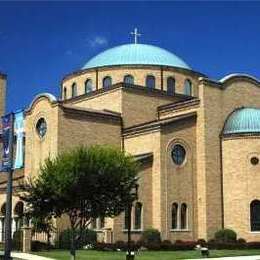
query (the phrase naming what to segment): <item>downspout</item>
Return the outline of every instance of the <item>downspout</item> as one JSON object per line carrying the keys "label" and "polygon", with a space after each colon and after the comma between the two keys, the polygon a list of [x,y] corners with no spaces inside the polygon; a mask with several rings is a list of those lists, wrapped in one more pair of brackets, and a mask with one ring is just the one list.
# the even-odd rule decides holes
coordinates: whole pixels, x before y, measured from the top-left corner
{"label": "downspout", "polygon": [[224,196],[223,179],[223,161],[222,140],[223,135],[221,131],[220,137],[219,135],[220,147],[219,145],[220,149],[220,167],[221,179],[220,177],[221,183],[221,227],[223,230],[225,225],[224,222]]}

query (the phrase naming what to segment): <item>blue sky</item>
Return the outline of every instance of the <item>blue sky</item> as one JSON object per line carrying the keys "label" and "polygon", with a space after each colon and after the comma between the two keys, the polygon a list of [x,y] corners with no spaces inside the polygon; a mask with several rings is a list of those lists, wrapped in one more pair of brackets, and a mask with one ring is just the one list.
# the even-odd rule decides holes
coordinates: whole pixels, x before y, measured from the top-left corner
{"label": "blue sky", "polygon": [[59,96],[59,85],[63,76],[82,67],[91,57],[108,48],[118,45],[133,42],[130,33],[137,26],[142,34],[140,43],[154,44],[173,52],[179,56],[195,70],[203,73],[214,79],[218,79],[229,73],[238,72],[247,73],[260,78],[260,2],[192,2],[0,2],[0,71],[8,75],[7,111],[23,108],[28,105],[35,95],[42,92],[50,92]]}

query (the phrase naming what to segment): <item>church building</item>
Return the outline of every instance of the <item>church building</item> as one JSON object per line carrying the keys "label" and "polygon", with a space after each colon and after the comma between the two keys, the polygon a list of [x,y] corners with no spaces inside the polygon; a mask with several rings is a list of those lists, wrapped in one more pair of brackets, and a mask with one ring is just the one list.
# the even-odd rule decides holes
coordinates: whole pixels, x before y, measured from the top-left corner
{"label": "church building", "polygon": [[[25,113],[25,158],[24,167],[14,172],[14,190],[17,191],[18,184],[27,177],[37,176],[40,165],[48,155],[53,156],[79,145],[89,146],[94,144],[115,146],[133,155],[140,163],[138,200],[133,204],[132,225],[132,238],[138,240],[143,230],[152,227],[160,231],[163,240],[184,240],[211,239],[216,231],[223,228],[230,228],[237,232],[239,238],[243,238],[249,241],[260,241],[260,80],[245,74],[231,74],[219,80],[210,79],[206,75],[193,70],[191,66],[173,53],[156,46],[135,43],[122,45],[107,50],[90,59],[82,68],[64,76],[60,85],[60,97],[45,93],[37,95],[27,107]],[[123,213],[114,219],[98,219],[92,223],[92,228],[102,235],[105,241],[113,242],[127,239],[126,215]],[[0,184],[0,234],[4,227],[6,177],[1,175]],[[13,231],[19,228],[23,205],[16,193],[13,199]],[[0,73],[0,114],[4,113],[7,76]],[[60,218],[56,223],[59,229],[65,228],[65,222]]]}

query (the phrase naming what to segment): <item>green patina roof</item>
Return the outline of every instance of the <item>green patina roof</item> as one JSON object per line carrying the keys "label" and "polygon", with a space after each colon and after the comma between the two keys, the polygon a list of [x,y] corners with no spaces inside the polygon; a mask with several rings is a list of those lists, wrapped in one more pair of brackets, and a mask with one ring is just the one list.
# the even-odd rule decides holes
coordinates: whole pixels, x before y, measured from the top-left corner
{"label": "green patina roof", "polygon": [[174,54],[166,50],[152,45],[140,44],[124,44],[126,45],[121,45],[107,50],[99,54],[91,59],[84,65],[82,69],[87,69],[106,66],[119,65],[162,65],[182,68],[187,69],[191,68],[180,58]]}
{"label": "green patina roof", "polygon": [[235,110],[228,118],[225,124],[223,134],[243,134],[256,133],[260,133],[260,109],[254,108],[242,108]]}

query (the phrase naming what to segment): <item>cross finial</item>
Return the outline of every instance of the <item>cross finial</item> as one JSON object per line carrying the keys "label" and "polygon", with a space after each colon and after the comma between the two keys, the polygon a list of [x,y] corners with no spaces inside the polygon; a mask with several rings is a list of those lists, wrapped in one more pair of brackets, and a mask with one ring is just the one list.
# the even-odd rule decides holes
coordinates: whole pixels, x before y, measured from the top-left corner
{"label": "cross finial", "polygon": [[132,35],[134,35],[134,43],[137,44],[138,42],[138,37],[142,36],[141,35],[140,32],[139,34],[137,28],[135,28],[133,33],[132,31],[131,34]]}

